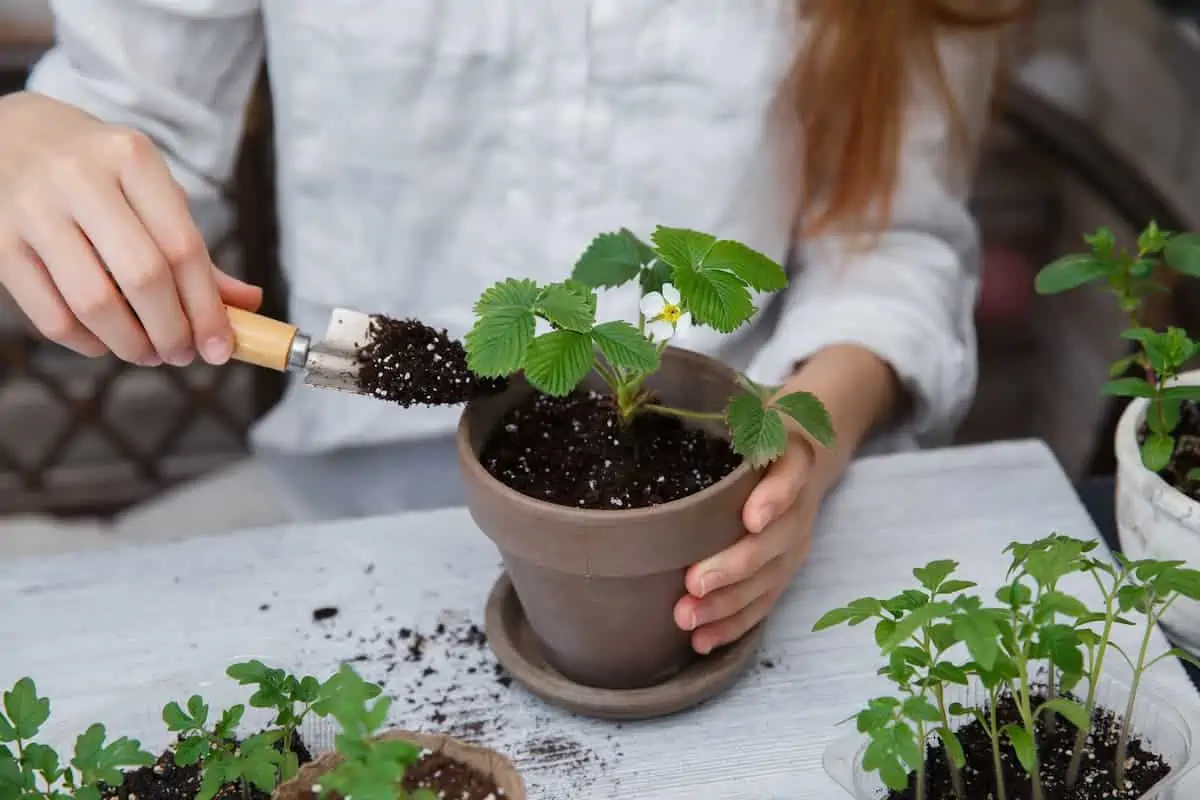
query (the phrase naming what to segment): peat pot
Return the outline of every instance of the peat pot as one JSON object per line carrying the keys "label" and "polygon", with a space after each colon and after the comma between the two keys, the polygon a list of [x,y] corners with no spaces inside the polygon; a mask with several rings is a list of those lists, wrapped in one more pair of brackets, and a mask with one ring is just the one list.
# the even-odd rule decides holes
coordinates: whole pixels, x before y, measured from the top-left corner
{"label": "peat pot", "polygon": [[[1200,504],[1142,465],[1137,438],[1138,430],[1144,421],[1148,400],[1140,398],[1131,401],[1120,417],[1115,436],[1115,450],[1117,465],[1115,510],[1119,537],[1124,554],[1131,559],[1149,558],[1186,561],[1191,567],[1200,567]],[[1176,643],[1194,654],[1200,654],[1200,603],[1182,598],[1174,602],[1162,621]],[[1176,382],[1190,385],[1200,384],[1200,369],[1181,374]]]}
{"label": "peat pot", "polygon": [[[732,545],[745,533],[740,512],[759,476],[745,463],[708,489],[676,501],[643,509],[607,510],[578,509],[534,499],[509,488],[484,470],[478,454],[504,414],[535,391],[518,376],[502,394],[470,402],[458,427],[457,448],[471,515],[478,526],[497,546],[528,621],[543,648],[544,659],[567,679],[583,685],[608,689],[646,688],[663,682],[695,660],[688,634],[675,625],[672,608],[683,595],[685,568]],[[671,348],[664,352],[661,369],[645,383],[664,404],[699,412],[720,412],[738,389],[735,374],[720,362],[689,351]],[[707,430],[726,436],[723,425],[713,422]],[[598,378],[584,388],[605,389]]]}

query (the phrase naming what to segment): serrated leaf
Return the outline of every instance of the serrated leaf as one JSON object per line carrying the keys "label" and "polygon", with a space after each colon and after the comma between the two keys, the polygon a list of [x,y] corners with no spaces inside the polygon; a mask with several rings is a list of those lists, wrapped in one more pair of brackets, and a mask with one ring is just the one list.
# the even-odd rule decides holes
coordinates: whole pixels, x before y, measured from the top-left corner
{"label": "serrated leaf", "polygon": [[1170,461],[1174,451],[1174,441],[1170,436],[1158,433],[1149,435],[1141,445],[1140,450],[1144,466],[1152,472],[1158,472],[1166,468]]}
{"label": "serrated leaf", "polygon": [[464,339],[468,357],[468,365],[473,372],[483,377],[505,377],[521,369],[535,332],[535,319],[533,311],[539,292],[536,284],[529,280],[507,279],[494,285],[484,292],[474,306],[476,322]]}
{"label": "serrated leaf", "polygon": [[594,295],[588,290],[581,288],[579,284],[557,283],[546,286],[542,291],[536,306],[536,312],[561,329],[585,333],[590,331],[595,322],[596,303]]}
{"label": "serrated leaf", "polygon": [[981,612],[957,615],[952,621],[956,636],[965,643],[972,658],[985,670],[993,668],[999,649],[999,631],[989,614]]}
{"label": "serrated leaf", "polygon": [[38,696],[35,683],[31,678],[25,677],[17,681],[11,689],[3,693],[3,703],[5,711],[17,738],[28,740],[34,738],[43,724],[50,718],[50,699]]}
{"label": "serrated leaf", "polygon": [[952,560],[934,560],[922,567],[917,567],[912,570],[912,574],[925,589],[931,592],[938,588],[942,583],[958,566],[957,562]]}
{"label": "serrated leaf", "polygon": [[1101,389],[1102,394],[1109,396],[1150,398],[1154,392],[1152,385],[1142,378],[1120,378],[1107,381]]}
{"label": "serrated leaf", "polygon": [[1025,728],[1015,724],[1010,724],[1002,727],[1002,732],[1009,740],[1013,747],[1015,754],[1023,769],[1029,774],[1033,773],[1037,765],[1036,745],[1032,736]]}
{"label": "serrated leaf", "polygon": [[625,321],[612,321],[595,326],[591,331],[592,340],[603,356],[612,366],[642,374],[651,373],[658,369],[660,362],[659,350],[637,328]]}
{"label": "serrated leaf", "polygon": [[732,399],[726,409],[726,417],[732,438],[732,446],[735,452],[744,457],[752,466],[759,467],[767,464],[783,453],[787,443],[786,432],[778,412],[765,408],[759,398],[748,394],[741,394]]}
{"label": "serrated leaf", "polygon": [[1192,277],[1200,277],[1200,234],[1189,233],[1174,236],[1167,242],[1163,254],[1167,265],[1176,271]]}
{"label": "serrated leaf", "polygon": [[754,314],[755,310],[749,291],[739,279],[730,273],[718,270],[705,270],[689,267],[675,269],[674,285],[679,290],[685,306],[692,316],[694,322],[705,325],[724,333],[730,333],[742,325]]}
{"label": "serrated leaf", "polygon": [[193,721],[198,727],[203,725],[207,722],[209,713],[209,707],[199,695],[192,695],[187,702],[187,710]]}
{"label": "serrated leaf", "polygon": [[671,266],[661,259],[655,258],[649,265],[641,270],[639,277],[639,282],[643,295],[655,292],[661,292],[664,285],[672,282],[673,270]]}
{"label": "serrated leaf", "polygon": [[788,286],[787,274],[780,264],[763,254],[739,242],[728,240],[722,240],[714,243],[703,259],[704,268],[724,270],[732,273],[751,288],[759,291],[770,292],[782,290]]}
{"label": "serrated leaf", "polygon": [[525,361],[524,375],[534,387],[550,396],[566,396],[592,371],[594,364],[594,353],[591,337],[585,334],[566,330],[551,332],[535,338],[530,345]]}
{"label": "serrated leaf", "polygon": [[210,746],[207,738],[202,736],[193,736],[181,740],[175,748],[174,759],[175,763],[180,766],[187,766],[198,763],[208,751]]}
{"label": "serrated leaf", "polygon": [[192,727],[192,720],[182,709],[178,702],[170,702],[164,707],[162,717],[169,731],[174,732],[180,732],[188,729]]}
{"label": "serrated leaf", "polygon": [[824,447],[832,447],[835,441],[835,434],[831,418],[826,408],[815,395],[805,392],[794,392],[775,399],[772,404],[793,419],[810,436]]}
{"label": "serrated leaf", "polygon": [[1040,294],[1054,294],[1076,288],[1097,279],[1107,276],[1111,271],[1111,266],[1090,254],[1071,254],[1062,257],[1042,268],[1035,278],[1035,289]]}
{"label": "serrated leaf", "polygon": [[604,288],[620,286],[636,277],[645,261],[645,252],[640,245],[640,241],[629,232],[623,231],[601,234],[593,240],[575,265],[571,275],[573,279],[593,288]]}
{"label": "serrated leaf", "polygon": [[685,269],[696,269],[700,267],[717,240],[710,234],[688,229],[658,226],[651,237],[659,256],[678,272]]}
{"label": "serrated leaf", "polygon": [[888,653],[907,642],[918,630],[937,617],[945,615],[951,608],[949,604],[943,603],[931,603],[914,609],[901,619],[897,621],[896,627],[890,637],[880,645],[881,651]]}

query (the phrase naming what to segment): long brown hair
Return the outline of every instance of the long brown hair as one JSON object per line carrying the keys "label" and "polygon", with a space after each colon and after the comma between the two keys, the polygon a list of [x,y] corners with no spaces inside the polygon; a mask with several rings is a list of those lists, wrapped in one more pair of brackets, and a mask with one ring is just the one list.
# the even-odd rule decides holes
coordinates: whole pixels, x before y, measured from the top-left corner
{"label": "long brown hair", "polygon": [[799,231],[810,235],[834,228],[876,234],[891,216],[890,199],[898,180],[900,152],[905,134],[905,117],[913,86],[922,80],[930,81],[950,119],[952,134],[958,147],[967,146],[965,124],[953,97],[938,55],[938,34],[951,29],[981,31],[998,27],[1019,17],[1027,3],[1013,0],[797,0],[797,11],[808,28],[804,43],[781,86],[778,106],[792,114],[801,138],[795,170],[802,176],[796,220]]}

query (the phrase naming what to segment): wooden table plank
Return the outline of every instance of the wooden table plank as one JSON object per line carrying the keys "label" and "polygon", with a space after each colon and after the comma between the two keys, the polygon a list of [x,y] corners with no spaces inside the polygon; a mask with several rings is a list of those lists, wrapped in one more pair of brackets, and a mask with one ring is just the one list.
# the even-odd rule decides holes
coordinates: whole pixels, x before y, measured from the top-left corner
{"label": "wooden table plank", "polygon": [[[78,554],[0,565],[0,686],[31,674],[55,703],[49,738],[60,747],[88,723],[99,720],[159,747],[166,742],[157,716],[163,702],[199,690],[215,704],[235,702],[240,693],[221,673],[232,657],[255,655],[323,674],[343,659],[361,657],[356,666],[400,697],[393,716],[400,725],[433,729],[432,717],[509,753],[525,772],[536,799],[627,798],[641,800],[840,798],[845,795],[821,771],[821,753],[843,731],[833,726],[881,688],[868,630],[847,629],[812,635],[809,627],[824,610],[864,594],[882,595],[908,586],[910,568],[933,558],[959,558],[963,573],[993,587],[1006,562],[999,552],[1012,539],[1029,540],[1055,530],[1077,536],[1095,536],[1094,528],[1048,448],[1036,443],[1015,443],[868,459],[857,464],[822,516],[811,557],[769,625],[761,662],[726,696],[694,711],[657,721],[622,725],[582,719],[546,706],[518,688],[497,683],[486,648],[431,642],[419,662],[387,644],[403,626],[431,633],[440,621],[451,629],[482,620],[482,606],[499,565],[496,553],[462,510],[243,533],[160,546]],[[1172,661],[1154,679],[1186,708],[1194,706],[1195,692],[1182,670]],[[313,609],[335,605],[337,617],[314,624]],[[1080,594],[1094,600],[1094,589],[1084,584]]]}

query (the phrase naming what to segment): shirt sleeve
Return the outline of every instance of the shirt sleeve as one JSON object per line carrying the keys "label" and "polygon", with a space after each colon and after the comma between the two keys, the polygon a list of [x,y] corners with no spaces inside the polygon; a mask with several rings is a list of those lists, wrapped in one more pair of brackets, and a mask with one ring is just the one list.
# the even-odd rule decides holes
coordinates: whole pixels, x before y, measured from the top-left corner
{"label": "shirt sleeve", "polygon": [[[861,345],[890,365],[911,396],[910,413],[893,432],[927,445],[945,443],[972,402],[977,376],[977,355],[973,312],[979,283],[980,259],[978,232],[967,206],[973,152],[956,159],[952,141],[952,122],[930,85],[917,86],[908,113],[889,225],[882,235],[857,248],[843,236],[824,235],[798,243],[796,276],[781,300],[782,308],[774,332],[752,363],[750,372],[766,382],[780,383],[803,361],[825,347],[841,343]],[[944,73],[971,141],[976,142],[987,120],[998,43],[990,35],[945,36],[939,46]]]}
{"label": "shirt sleeve", "polygon": [[231,177],[236,160],[247,103],[265,52],[259,0],[52,0],[56,41],[32,71],[26,88],[71,104],[108,122],[141,131],[157,144],[190,200],[197,223],[210,242],[230,223],[222,192]]}

